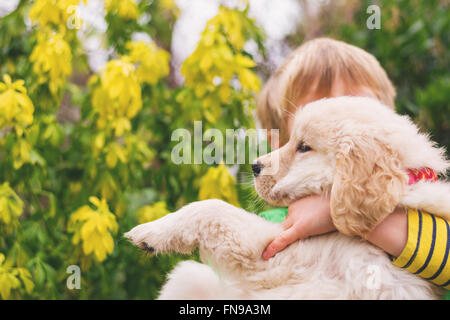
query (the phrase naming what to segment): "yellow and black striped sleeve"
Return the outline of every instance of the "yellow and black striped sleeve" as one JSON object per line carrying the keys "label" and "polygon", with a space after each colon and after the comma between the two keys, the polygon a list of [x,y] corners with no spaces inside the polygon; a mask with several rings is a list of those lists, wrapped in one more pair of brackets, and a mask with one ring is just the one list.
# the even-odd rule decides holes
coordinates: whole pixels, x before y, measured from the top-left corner
{"label": "yellow and black striped sleeve", "polygon": [[408,239],[405,247],[399,256],[393,260],[393,264],[407,270],[450,291],[450,229],[449,222],[441,218],[420,210],[408,209]]}

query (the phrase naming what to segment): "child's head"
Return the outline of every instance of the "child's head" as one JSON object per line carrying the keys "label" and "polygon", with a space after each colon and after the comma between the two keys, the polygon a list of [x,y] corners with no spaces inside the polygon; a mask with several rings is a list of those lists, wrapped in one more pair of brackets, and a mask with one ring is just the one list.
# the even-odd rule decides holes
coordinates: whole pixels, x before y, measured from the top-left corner
{"label": "child's head", "polygon": [[361,49],[343,42],[325,38],[319,38],[307,42],[296,49],[269,79],[259,96],[258,103],[257,115],[264,128],[271,129],[280,129],[280,143],[284,144],[289,138],[292,115],[297,108],[310,102],[322,98],[349,95],[375,97],[389,107],[394,108],[395,90],[386,73],[374,56]]}

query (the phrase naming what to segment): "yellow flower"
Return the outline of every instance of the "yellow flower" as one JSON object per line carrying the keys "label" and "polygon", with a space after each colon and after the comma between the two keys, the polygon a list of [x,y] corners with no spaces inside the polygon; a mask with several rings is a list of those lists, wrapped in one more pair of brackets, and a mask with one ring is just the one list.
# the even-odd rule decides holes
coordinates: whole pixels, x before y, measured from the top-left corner
{"label": "yellow flower", "polygon": [[137,19],[139,15],[138,7],[136,3],[132,0],[105,0],[105,10],[111,13],[116,14],[125,19]]}
{"label": "yellow flower", "polygon": [[210,168],[205,175],[201,178],[200,185],[199,196],[199,200],[214,199],[221,199],[227,202],[236,206],[240,206],[237,193],[235,186],[235,179],[229,172],[226,166],[222,164],[218,165],[220,166]]}
{"label": "yellow flower", "polygon": [[221,28],[226,35],[228,36],[228,40],[236,50],[242,50],[245,44],[246,38],[245,40],[243,29],[244,26],[242,21],[242,17],[239,11],[230,9],[225,7],[221,7],[218,15],[209,23],[216,28]]}
{"label": "yellow flower", "polygon": [[137,76],[140,82],[146,82],[152,85],[157,83],[162,78],[168,75],[170,70],[169,62],[170,60],[170,54],[166,51],[157,47],[153,42],[149,43],[146,43],[142,41],[138,41],[134,42],[128,42],[125,47],[130,51],[129,55],[131,62],[137,65]]}
{"label": "yellow flower", "polygon": [[116,218],[110,211],[105,199],[100,200],[95,197],[90,197],[89,200],[96,209],[93,209],[87,205],[81,207],[72,214],[69,221],[69,231],[74,232],[74,235],[72,239],[73,244],[77,245],[82,241],[82,248],[85,255],[89,255],[93,254],[98,261],[101,262],[106,258],[107,254],[112,254],[114,247],[114,242],[111,233],[116,233],[118,229]]}
{"label": "yellow flower", "polygon": [[100,79],[100,85],[95,88],[92,97],[92,102],[93,108],[98,112],[98,119],[97,124],[100,129],[107,127],[114,128],[116,136],[120,136],[125,132],[130,131],[131,127],[130,119],[134,117],[142,107],[141,88],[137,77],[135,68],[127,56],[122,58],[109,61],[102,73]]}
{"label": "yellow flower", "polygon": [[[242,54],[245,43],[248,39],[249,27],[249,21],[242,12],[224,7],[221,7],[218,14],[208,22],[196,49],[183,63],[181,67],[181,72],[185,78],[186,86],[193,89],[197,98],[202,100],[203,113],[207,120],[213,123],[220,117],[222,111],[221,104],[227,104],[231,102],[233,92],[241,91],[247,94],[253,94],[259,91],[261,84],[255,73],[251,69],[257,65],[249,56]],[[241,88],[237,88],[231,81],[237,78]]]}
{"label": "yellow flower", "polygon": [[163,217],[164,216],[169,213],[169,212],[166,207],[166,203],[162,201],[159,201],[150,206],[150,205],[142,207],[137,211],[137,215],[138,221],[140,224],[156,220]]}
{"label": "yellow flower", "polygon": [[15,143],[12,149],[12,151],[13,165],[14,169],[19,169],[23,164],[32,162],[31,157],[32,146],[29,144],[27,140],[19,138]]}
{"label": "yellow flower", "polygon": [[62,128],[59,124],[54,114],[50,114],[52,115],[46,115],[41,117],[41,127],[43,132],[42,135],[42,140],[50,142],[50,144],[54,146],[58,146],[62,141],[64,138],[64,133]]}
{"label": "yellow flower", "polygon": [[8,126],[14,126],[18,132],[19,135],[22,135],[24,127],[31,124],[33,120],[34,107],[32,102],[27,95],[27,92],[23,80],[12,81],[9,75],[5,74],[3,77],[3,82],[0,82],[0,130]]}
{"label": "yellow flower", "polygon": [[180,13],[180,10],[176,4],[174,0],[159,0],[159,4],[160,8],[167,12],[171,13],[176,17],[178,17]]}
{"label": "yellow flower", "polygon": [[242,87],[247,88],[252,91],[254,92],[258,92],[261,88],[261,84],[259,78],[251,71],[247,69],[243,69],[239,71],[238,72],[238,76]]}
{"label": "yellow flower", "polygon": [[8,226],[15,227],[18,222],[18,217],[22,214],[23,208],[23,203],[19,196],[15,193],[13,189],[12,190],[7,181],[0,186],[0,222]]}
{"label": "yellow flower", "polygon": [[127,163],[127,158],[126,149],[118,143],[116,142],[112,142],[105,148],[106,156],[106,163],[109,168],[114,168],[116,165],[118,160],[123,163]]}
{"label": "yellow flower", "polygon": [[[37,23],[41,27],[58,27],[65,26],[70,17],[74,14],[74,10],[70,10],[75,7],[79,4],[80,0],[36,0],[32,6],[30,10],[30,18],[33,23]],[[86,0],[83,1],[86,3]]]}
{"label": "yellow flower", "polygon": [[51,93],[55,95],[65,86],[67,76],[71,74],[72,70],[71,64],[72,56],[69,44],[64,40],[62,34],[58,33],[49,34],[43,33],[38,36],[38,42],[31,53],[30,60],[33,64],[33,71],[38,77],[39,84],[48,83]]}
{"label": "yellow flower", "polygon": [[23,285],[27,293],[31,293],[34,287],[34,285],[31,279],[31,274],[27,269],[23,268],[16,268],[11,266],[11,262],[5,259],[4,254],[0,253],[0,295],[3,300],[10,299],[11,295],[11,291],[15,291],[21,288]]}

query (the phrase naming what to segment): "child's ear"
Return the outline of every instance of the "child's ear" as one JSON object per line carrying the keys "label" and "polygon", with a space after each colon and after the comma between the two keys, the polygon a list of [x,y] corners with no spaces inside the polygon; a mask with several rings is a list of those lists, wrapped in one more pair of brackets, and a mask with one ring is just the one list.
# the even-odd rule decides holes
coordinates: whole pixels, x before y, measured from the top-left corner
{"label": "child's ear", "polygon": [[398,155],[386,145],[376,139],[366,136],[353,136],[344,141],[340,141],[337,156],[335,172],[331,194],[331,214],[333,222],[340,232],[350,235],[358,235],[365,238],[381,221],[394,211],[404,193],[407,183],[407,175],[403,169]]}

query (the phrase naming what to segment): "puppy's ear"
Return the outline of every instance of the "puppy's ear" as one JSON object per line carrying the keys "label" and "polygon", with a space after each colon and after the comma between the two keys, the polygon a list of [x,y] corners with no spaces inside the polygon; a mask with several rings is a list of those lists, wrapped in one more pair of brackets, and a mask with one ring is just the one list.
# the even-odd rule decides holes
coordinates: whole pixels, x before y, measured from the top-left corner
{"label": "puppy's ear", "polygon": [[331,214],[333,222],[339,231],[349,235],[358,235],[365,238],[384,218],[394,211],[404,193],[407,182],[406,174],[402,168],[398,155],[380,141],[369,136],[353,136],[345,139],[339,143],[335,172],[331,194]]}

